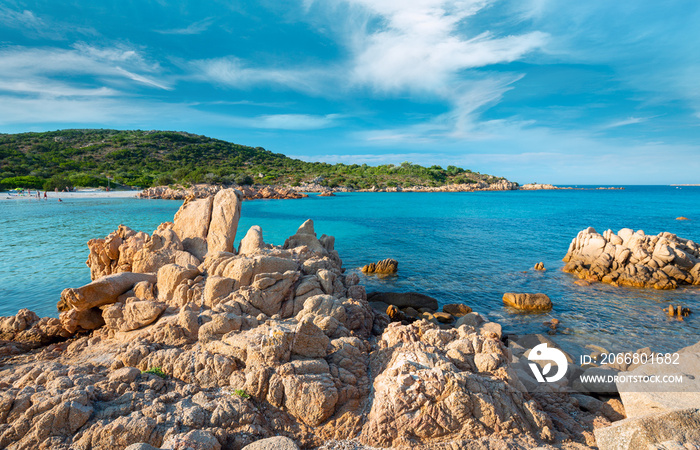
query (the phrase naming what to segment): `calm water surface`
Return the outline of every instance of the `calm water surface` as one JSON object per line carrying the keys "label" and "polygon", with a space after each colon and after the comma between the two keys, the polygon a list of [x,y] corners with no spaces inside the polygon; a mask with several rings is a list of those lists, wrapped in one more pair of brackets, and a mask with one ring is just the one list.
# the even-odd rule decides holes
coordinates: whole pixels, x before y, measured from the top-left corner
{"label": "calm water surface", "polygon": [[[307,218],[314,219],[318,236],[323,233],[336,236],[336,247],[349,271],[367,263],[389,257],[399,260],[399,276],[380,279],[360,276],[368,290],[417,291],[436,297],[441,303],[464,302],[502,324],[506,333],[544,332],[543,322],[556,316],[568,330],[566,335],[559,335],[556,340],[573,351],[590,342],[612,351],[650,346],[656,351],[671,351],[700,341],[700,288],[689,288],[667,291],[615,287],[599,284],[581,288],[573,284],[574,278],[560,271],[570,241],[582,229],[591,225],[602,233],[607,227],[616,231],[624,227],[643,230],[648,234],[668,231],[700,242],[700,187],[653,187],[631,186],[621,190],[531,191],[467,193],[352,193],[295,200],[245,201],[238,236],[239,240],[251,225],[262,225],[265,241],[280,245]],[[121,224],[151,233],[161,221],[170,221],[182,202],[161,200],[114,199],[67,199],[60,203],[50,200],[0,200],[0,315],[9,315],[26,306],[41,315],[57,315],[55,305],[62,289],[89,283],[86,240],[104,236]],[[555,306],[550,314],[517,314],[503,307],[501,296],[508,291],[543,292],[550,296]],[[683,323],[667,318],[660,309],[670,303],[682,303],[696,312]],[[547,272],[530,270],[537,261],[544,261]],[[678,216],[690,217],[691,221],[675,221]]]}

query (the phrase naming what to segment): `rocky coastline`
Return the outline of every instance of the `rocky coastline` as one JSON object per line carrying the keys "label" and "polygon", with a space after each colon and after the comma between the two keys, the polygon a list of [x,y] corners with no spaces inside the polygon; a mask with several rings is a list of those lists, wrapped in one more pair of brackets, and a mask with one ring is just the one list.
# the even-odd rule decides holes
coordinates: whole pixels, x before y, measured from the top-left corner
{"label": "rocky coastline", "polygon": [[[331,449],[414,448],[523,449],[642,448],[620,445],[620,436],[638,436],[635,445],[661,442],[633,430],[672,416],[676,427],[663,436],[665,441],[692,442],[692,426],[700,412],[692,409],[693,397],[674,410],[674,396],[663,397],[652,409],[646,396],[622,396],[615,391],[599,394],[584,386],[573,392],[566,383],[540,386],[529,372],[527,353],[536,345],[553,342],[544,336],[503,336],[499,326],[464,304],[447,305],[437,313],[437,301],[421,294],[366,293],[357,273],[345,270],[332,236],[318,235],[309,219],[280,246],[266,244],[261,227],[252,226],[234,249],[244,192],[222,188],[202,199],[190,194],[172,221],[161,224],[151,235],[122,226],[105,238],[88,241],[91,284],[65,289],[58,304],[59,318],[40,318],[24,308],[15,316],[0,318],[0,448],[91,449],[225,449],[318,448]],[[640,370],[637,366],[606,368],[589,365],[575,370]]]}
{"label": "rocky coastline", "polygon": [[370,189],[355,189],[343,186],[333,187],[326,187],[316,182],[310,183],[302,183],[298,186],[282,185],[264,185],[242,186],[237,185],[229,186],[205,184],[198,184],[187,187],[178,185],[174,186],[158,186],[145,189],[138,194],[137,198],[152,199],[159,199],[182,200],[189,198],[203,198],[213,195],[224,189],[235,189],[241,192],[244,200],[267,199],[296,199],[308,197],[307,193],[317,193],[321,196],[333,196],[337,193],[341,192],[469,192],[492,191],[535,190],[625,189],[610,187],[588,188],[560,187],[549,184],[529,184],[521,185],[504,179],[491,184],[481,181],[476,183],[458,184],[439,186],[386,187],[382,188],[374,187]]}
{"label": "rocky coastline", "polygon": [[664,232],[654,236],[646,235],[643,230],[634,231],[628,228],[620,229],[617,234],[607,229],[601,236],[593,227],[581,231],[572,241],[563,261],[567,263],[562,270],[590,282],[602,282],[616,285],[638,287],[649,287],[657,289],[674,289],[681,285],[700,285],[700,246],[691,240],[685,239],[668,232]]}

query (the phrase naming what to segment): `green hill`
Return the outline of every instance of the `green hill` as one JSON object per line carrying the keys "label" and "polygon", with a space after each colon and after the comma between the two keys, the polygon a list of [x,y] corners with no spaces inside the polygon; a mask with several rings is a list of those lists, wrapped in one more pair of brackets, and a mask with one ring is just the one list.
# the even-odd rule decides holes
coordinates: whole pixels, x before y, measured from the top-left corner
{"label": "green hill", "polygon": [[294,185],[315,180],[328,187],[343,186],[362,188],[397,186],[438,186],[458,183],[495,182],[503,178],[476,173],[453,166],[444,169],[439,166],[424,167],[406,162],[396,166],[391,164],[378,166],[317,163],[306,162],[268,151],[259,147],[255,148],[183,132],[159,131],[88,130],[66,130],[40,133],[0,134],[0,190],[18,187],[46,189],[62,188],[66,186],[98,187],[107,185],[109,176],[111,183],[144,188],[157,185],[206,183],[225,184],[281,184]]}

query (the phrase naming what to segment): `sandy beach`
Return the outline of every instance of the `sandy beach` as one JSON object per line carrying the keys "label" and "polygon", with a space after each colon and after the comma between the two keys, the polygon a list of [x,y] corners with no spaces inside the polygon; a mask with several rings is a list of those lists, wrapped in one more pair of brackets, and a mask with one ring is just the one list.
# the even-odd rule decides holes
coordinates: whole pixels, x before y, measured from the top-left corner
{"label": "sandy beach", "polygon": [[[126,191],[109,191],[94,189],[86,189],[69,192],[47,192],[47,198],[53,199],[62,198],[60,199],[75,198],[129,198],[136,197],[140,191],[136,190]],[[7,199],[14,200],[16,199],[33,200],[37,199],[36,195],[32,196],[26,195],[9,195],[6,191],[0,195],[0,199],[7,200]],[[40,199],[43,199],[44,193],[42,190]]]}

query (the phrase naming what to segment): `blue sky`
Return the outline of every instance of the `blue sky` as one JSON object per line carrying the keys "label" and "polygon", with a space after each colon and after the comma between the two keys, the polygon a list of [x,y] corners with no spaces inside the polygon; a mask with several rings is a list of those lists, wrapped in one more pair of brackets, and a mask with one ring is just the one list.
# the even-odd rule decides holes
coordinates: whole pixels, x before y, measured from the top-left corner
{"label": "blue sky", "polygon": [[517,181],[563,184],[645,184],[700,183],[700,4],[695,0],[658,2],[537,0],[502,1],[378,0],[189,1],[139,0],[63,2],[4,0],[0,3],[0,133],[79,128],[153,129],[186,131],[268,149],[306,160],[373,164],[386,163],[453,164]]}

